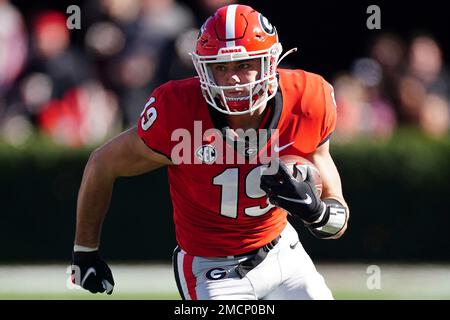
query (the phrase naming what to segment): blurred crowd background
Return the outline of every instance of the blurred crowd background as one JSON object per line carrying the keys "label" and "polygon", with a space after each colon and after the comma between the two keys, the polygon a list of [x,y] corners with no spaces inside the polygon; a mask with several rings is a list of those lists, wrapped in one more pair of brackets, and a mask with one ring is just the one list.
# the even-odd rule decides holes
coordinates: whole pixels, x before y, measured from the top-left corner
{"label": "blurred crowd background", "polygon": [[[450,122],[450,75],[447,68],[448,54],[442,45],[446,39],[432,27],[418,30],[403,26],[403,32],[397,33],[394,26],[385,29],[382,19],[382,30],[367,30],[365,21],[368,16],[360,5],[359,29],[355,31],[354,55],[336,63],[342,48],[335,46],[335,51],[326,46],[327,40],[337,42],[336,31],[329,40],[321,34],[313,43],[322,45],[322,52],[312,52],[307,43],[302,43],[302,33],[312,34],[311,30],[295,27],[295,21],[283,17],[283,5],[271,10],[272,1],[176,0],[110,0],[38,2],[0,0],[0,141],[19,146],[27,142],[33,135],[42,134],[58,144],[76,148],[96,144],[134,124],[152,89],[168,80],[196,75],[188,52],[192,50],[202,22],[219,7],[231,3],[248,3],[265,14],[278,29],[285,50],[291,49],[286,44],[300,47],[300,52],[285,59],[283,66],[321,73],[334,86],[338,108],[338,124],[335,135],[336,142],[347,143],[362,136],[388,140],[399,127],[412,127],[436,138],[448,137]],[[70,14],[65,10],[72,3],[81,8],[81,30],[69,30],[65,23]],[[312,13],[305,10],[303,16],[321,15],[320,11]],[[308,57],[315,55],[314,63],[308,64]],[[387,10],[381,6],[382,18]],[[406,15],[399,20],[408,23]],[[327,68],[315,68],[320,64]],[[412,30],[406,34],[405,29]]]}
{"label": "blurred crowd background", "polygon": [[[86,161],[92,149],[123,130],[135,124],[152,90],[166,81],[196,75],[188,52],[193,50],[200,25],[219,7],[231,3],[246,3],[263,13],[276,28],[285,51],[298,46],[298,51],[282,60],[281,67],[301,69],[320,74],[334,86],[337,105],[338,123],[332,138],[332,154],[341,175],[345,197],[354,213],[349,229],[342,241],[322,243],[299,228],[302,243],[313,258],[325,261],[364,260],[407,261],[449,261],[450,239],[441,227],[450,224],[446,200],[449,194],[450,162],[450,77],[448,66],[450,59],[450,20],[444,3],[430,0],[423,4],[400,1],[377,0],[381,13],[381,30],[371,30],[367,26],[369,0],[339,2],[335,1],[211,0],[0,0],[0,194],[3,201],[0,207],[0,245],[0,263],[22,261],[68,261],[73,243],[77,195]],[[166,170],[157,170],[148,175],[119,179],[114,186],[115,192],[102,235],[102,251],[111,259],[170,261],[175,243]],[[67,29],[67,20],[75,13],[73,5],[80,7],[80,29]]]}

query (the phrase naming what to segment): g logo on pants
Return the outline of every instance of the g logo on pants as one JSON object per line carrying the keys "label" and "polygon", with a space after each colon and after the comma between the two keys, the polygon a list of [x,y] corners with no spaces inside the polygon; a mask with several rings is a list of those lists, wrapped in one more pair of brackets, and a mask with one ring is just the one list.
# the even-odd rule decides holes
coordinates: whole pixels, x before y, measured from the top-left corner
{"label": "g logo on pants", "polygon": [[222,279],[226,276],[228,272],[223,268],[213,268],[206,272],[206,278],[210,280],[217,280]]}

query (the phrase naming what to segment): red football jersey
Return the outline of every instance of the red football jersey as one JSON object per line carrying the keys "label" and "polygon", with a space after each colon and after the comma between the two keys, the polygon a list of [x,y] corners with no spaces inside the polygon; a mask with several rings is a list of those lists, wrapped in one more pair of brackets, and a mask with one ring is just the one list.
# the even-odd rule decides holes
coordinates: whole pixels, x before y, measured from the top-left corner
{"label": "red football jersey", "polygon": [[177,241],[182,250],[192,255],[211,257],[235,255],[250,251],[270,242],[279,234],[287,223],[286,212],[269,204],[265,192],[259,188],[261,172],[268,166],[261,161],[250,161],[251,157],[274,149],[279,152],[279,156],[290,154],[304,156],[316,150],[319,145],[327,140],[335,126],[336,112],[332,87],[320,76],[300,70],[279,70],[279,92],[269,102],[260,128],[274,133],[259,139],[256,147],[248,146],[239,149],[217,133],[227,127],[224,115],[208,106],[202,95],[198,78],[193,78],[165,83],[153,92],[142,113],[138,125],[138,134],[147,146],[171,159],[175,164],[168,167],[169,180]]}

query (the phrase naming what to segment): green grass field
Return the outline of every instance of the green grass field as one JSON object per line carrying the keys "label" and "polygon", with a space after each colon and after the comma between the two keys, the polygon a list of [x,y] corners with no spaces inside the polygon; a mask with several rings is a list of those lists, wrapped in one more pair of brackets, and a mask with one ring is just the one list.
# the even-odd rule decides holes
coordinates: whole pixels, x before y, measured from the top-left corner
{"label": "green grass field", "polygon": [[[6,265],[0,266],[0,300],[179,300],[171,266],[167,264],[155,265],[148,265],[142,264],[130,265],[112,264],[116,282],[116,286],[113,295],[98,294],[94,295],[80,289],[75,289],[67,284],[66,265]],[[369,265],[359,264],[318,264],[317,268],[324,277],[336,300],[374,300],[443,299],[450,299],[450,265],[397,265],[379,264],[375,266],[379,271],[378,278],[374,279]]]}

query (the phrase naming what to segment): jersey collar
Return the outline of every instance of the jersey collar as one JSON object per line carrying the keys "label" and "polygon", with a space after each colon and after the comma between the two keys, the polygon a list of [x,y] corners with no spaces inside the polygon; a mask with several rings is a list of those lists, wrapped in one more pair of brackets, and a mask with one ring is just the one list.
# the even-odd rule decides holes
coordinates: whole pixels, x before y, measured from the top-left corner
{"label": "jersey collar", "polygon": [[259,153],[259,152],[267,143],[270,139],[271,135],[271,130],[277,129],[281,116],[283,108],[283,98],[281,88],[278,86],[278,90],[273,99],[269,100],[266,108],[265,113],[270,113],[264,115],[261,125],[258,129],[264,129],[265,134],[261,136],[258,133],[258,141],[242,141],[227,137],[227,129],[231,129],[230,128],[226,120],[226,115],[208,106],[208,110],[213,126],[221,132],[223,139],[237,151],[240,150],[244,150],[243,156],[249,158]]}

